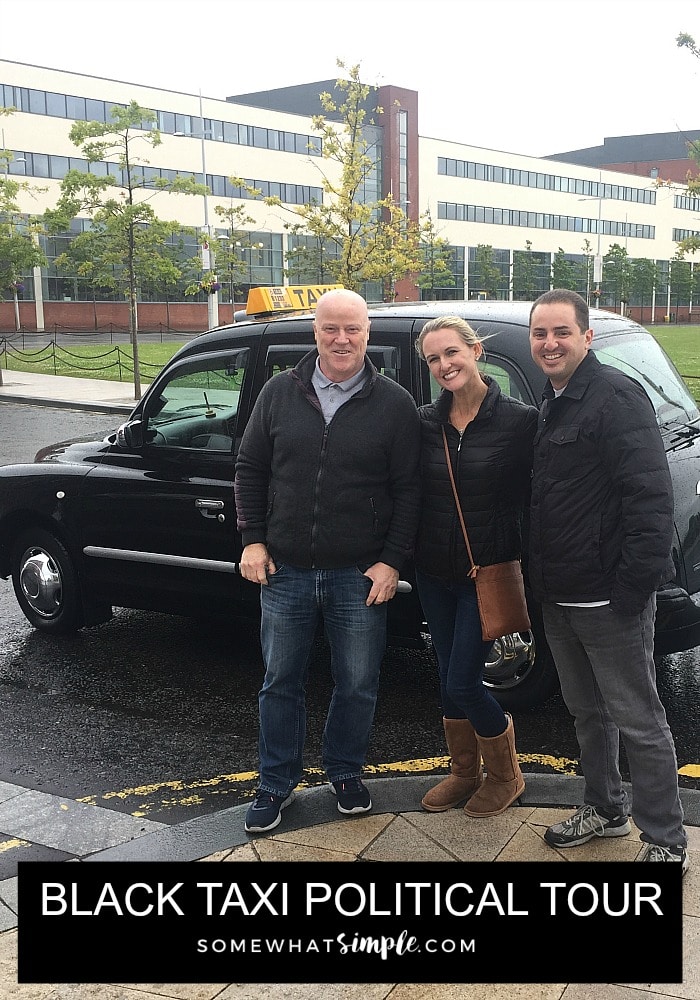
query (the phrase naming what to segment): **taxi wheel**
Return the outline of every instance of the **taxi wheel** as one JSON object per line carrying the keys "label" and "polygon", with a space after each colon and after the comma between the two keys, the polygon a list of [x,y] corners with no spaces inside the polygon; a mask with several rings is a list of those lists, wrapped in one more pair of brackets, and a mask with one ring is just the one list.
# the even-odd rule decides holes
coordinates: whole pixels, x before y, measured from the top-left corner
{"label": "taxi wheel", "polygon": [[12,577],[14,590],[19,604],[25,616],[34,627],[44,632],[55,634],[66,634],[77,630],[82,625],[82,616],[78,578],[73,562],[66,548],[56,537],[45,529],[24,530],[15,543],[12,559]]}
{"label": "taxi wheel", "polygon": [[528,605],[531,621],[531,629],[527,632],[504,637],[495,642],[485,664],[484,683],[505,711],[523,711],[539,706],[558,690],[559,684],[554,660],[545,635],[541,606],[533,600],[529,600]]}
{"label": "taxi wheel", "polygon": [[539,706],[557,690],[558,681],[554,662],[543,632],[538,630],[534,624],[531,631],[505,636],[495,642],[485,665],[483,682],[505,711],[523,711]]}

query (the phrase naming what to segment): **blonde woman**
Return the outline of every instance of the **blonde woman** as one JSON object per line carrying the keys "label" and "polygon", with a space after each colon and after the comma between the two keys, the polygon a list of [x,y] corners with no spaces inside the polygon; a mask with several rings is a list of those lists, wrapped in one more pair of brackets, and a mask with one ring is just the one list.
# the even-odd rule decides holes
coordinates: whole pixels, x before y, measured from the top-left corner
{"label": "blonde woman", "polygon": [[[444,428],[458,493],[476,565],[494,564],[521,556],[521,516],[528,494],[537,409],[503,394],[495,380],[481,373],[477,364],[483,353],[483,343],[467,322],[456,316],[442,316],[426,322],[415,345],[442,391],[436,402],[420,407],[422,508],[415,558],[418,590],[437,658],[444,730],[451,759],[451,774],[426,793],[421,804],[427,811],[442,812],[466,802],[465,812],[472,817],[491,817],[504,811],[525,789],[517,759],[513,723],[483,683],[484,664],[492,644],[482,640],[474,582],[468,577],[469,563],[452,490],[443,442]],[[483,780],[482,757],[487,775]]]}

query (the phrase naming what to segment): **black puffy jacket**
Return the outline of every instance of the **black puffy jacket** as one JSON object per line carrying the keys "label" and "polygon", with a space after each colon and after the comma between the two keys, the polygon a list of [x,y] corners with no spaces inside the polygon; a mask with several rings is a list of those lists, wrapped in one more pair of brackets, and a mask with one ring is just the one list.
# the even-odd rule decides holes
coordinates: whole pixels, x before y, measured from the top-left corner
{"label": "black puffy jacket", "polygon": [[673,491],[665,451],[651,402],[641,385],[611,366],[602,364],[590,350],[570,379],[562,395],[555,398],[550,384],[544,392],[545,401],[535,442],[531,510],[529,576],[534,596],[541,602],[578,602],[610,600],[613,611],[622,614],[639,614],[658,586],[672,578]]}
{"label": "black puffy jacket", "polygon": [[533,440],[537,421],[537,409],[503,394],[496,381],[482,375],[489,388],[479,410],[462,435],[448,421],[453,394],[445,389],[435,402],[420,407],[422,508],[415,557],[416,567],[427,574],[446,580],[465,580],[469,570],[469,562],[450,484],[442,437],[442,426],[446,430],[458,492],[474,558],[477,564],[487,565],[519,557],[522,549],[521,530],[522,513],[529,494]]}
{"label": "black puffy jacket", "polygon": [[236,462],[235,491],[238,525],[244,545],[264,541],[275,561],[305,568],[366,567],[379,560],[399,570],[412,553],[419,510],[418,441],[419,423],[414,399],[405,389],[382,374],[365,358],[366,381],[362,389],[343,404],[327,426],[311,382],[318,351],[312,350],[292,369],[275,375],[261,390],[243,435]]}

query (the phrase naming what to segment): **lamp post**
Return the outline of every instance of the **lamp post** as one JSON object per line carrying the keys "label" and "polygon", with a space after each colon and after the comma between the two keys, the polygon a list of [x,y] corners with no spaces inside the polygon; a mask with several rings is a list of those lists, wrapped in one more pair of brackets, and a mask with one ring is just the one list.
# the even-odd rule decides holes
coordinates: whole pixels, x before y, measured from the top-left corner
{"label": "lamp post", "polygon": [[325,274],[324,257],[325,247],[322,241],[319,245],[319,280],[320,284],[323,284],[325,280]]}
{"label": "lamp post", "polygon": [[[212,271],[212,282],[217,282],[215,255],[213,247],[210,242],[211,230],[209,222],[208,201],[208,196],[206,191],[203,196],[204,202],[204,231],[205,237],[203,241],[201,250],[203,271]],[[208,324],[208,329],[212,329],[219,325],[218,306],[218,290],[214,289],[207,292]],[[201,156],[203,183],[206,188],[206,166],[205,133],[203,112],[202,95],[200,90],[199,99],[201,142]]]}
{"label": "lamp post", "polygon": [[[603,195],[579,198],[578,201],[596,200],[598,203],[597,228],[597,247],[593,262],[593,281],[596,293],[597,302],[599,302],[600,296],[600,288],[602,281],[601,233],[602,209],[602,205]],[[587,273],[587,304],[590,304],[590,278]],[[598,184],[603,184],[600,180]]]}

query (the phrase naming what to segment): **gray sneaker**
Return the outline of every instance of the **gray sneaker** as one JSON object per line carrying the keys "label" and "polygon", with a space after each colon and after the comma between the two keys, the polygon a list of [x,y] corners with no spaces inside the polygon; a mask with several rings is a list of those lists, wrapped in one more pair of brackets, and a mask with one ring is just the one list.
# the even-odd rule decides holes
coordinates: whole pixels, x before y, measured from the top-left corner
{"label": "gray sneaker", "polygon": [[551,846],[557,848],[565,848],[579,846],[597,837],[614,837],[625,836],[631,832],[631,826],[627,817],[623,815],[608,817],[597,811],[592,805],[584,805],[567,819],[548,828],[544,835],[545,841]]}
{"label": "gray sneaker", "polygon": [[671,848],[653,844],[648,844],[638,861],[643,862],[674,862],[682,864],[682,874],[684,876],[689,867],[689,860],[686,848],[680,846]]}

